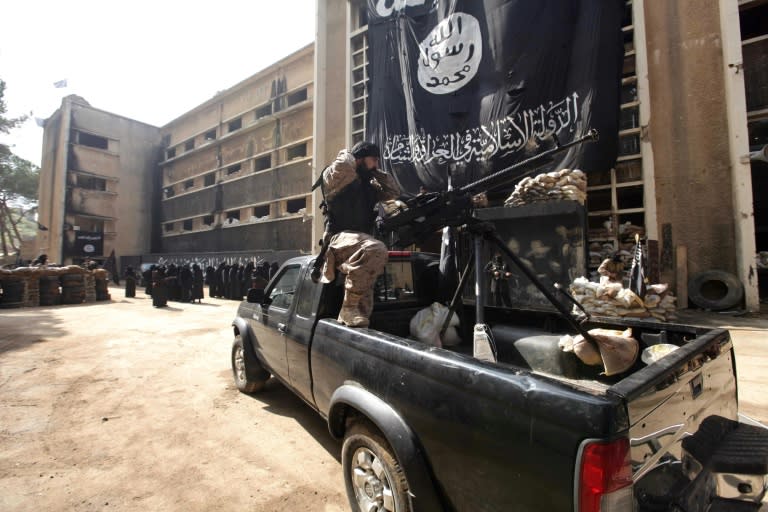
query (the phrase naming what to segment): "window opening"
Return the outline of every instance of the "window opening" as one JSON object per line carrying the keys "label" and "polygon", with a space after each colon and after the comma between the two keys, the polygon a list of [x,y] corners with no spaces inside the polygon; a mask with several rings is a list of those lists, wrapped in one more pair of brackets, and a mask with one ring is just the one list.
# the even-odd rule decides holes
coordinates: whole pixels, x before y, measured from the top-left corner
{"label": "window opening", "polygon": [[108,148],[108,139],[104,137],[99,136],[83,132],[78,132],[78,142],[79,144],[98,149],[107,150]]}
{"label": "window opening", "polygon": [[194,149],[195,145],[194,143],[194,139],[190,139],[185,142],[184,147],[185,151],[189,151],[193,149]]}
{"label": "window opening", "polygon": [[193,187],[194,185],[194,180],[190,179],[191,180],[186,180],[184,183],[184,189],[187,190]]}
{"label": "window opening", "polygon": [[271,155],[267,155],[256,159],[254,162],[254,171],[260,171],[268,169],[272,166],[271,161]]}
{"label": "window opening", "polygon": [[242,120],[241,118],[237,118],[237,119],[230,121],[228,125],[228,132],[232,132],[238,130],[242,128]]}
{"label": "window opening", "polygon": [[269,307],[274,307],[288,309],[293,302],[298,282],[300,271],[300,266],[292,266],[285,269],[277,279],[275,283],[271,288],[268,294],[269,300]]}
{"label": "window opening", "polygon": [[270,103],[268,104],[257,109],[256,108],[255,115],[255,119],[260,119],[268,116],[272,114],[272,104]]}
{"label": "window opening", "polygon": [[211,141],[216,139],[216,129],[213,129],[206,132],[205,132],[204,136],[204,140],[207,141]]}
{"label": "window opening", "polygon": [[227,174],[229,175],[234,174],[240,172],[242,167],[241,164],[234,164],[236,165],[229,166],[227,169]]}
{"label": "window opening", "polygon": [[188,231],[192,230],[193,228],[193,220],[191,219],[187,219],[183,221],[183,230]]}
{"label": "window opening", "polygon": [[261,206],[257,206],[253,208],[253,216],[258,219],[261,219],[265,217],[269,217],[270,213],[270,209],[269,205],[263,205]]}
{"label": "window opening", "polygon": [[81,188],[92,190],[102,191],[106,191],[106,180],[101,178],[94,177],[81,175],[77,175],[77,186]]}
{"label": "window opening", "polygon": [[307,157],[307,143],[302,144],[298,145],[287,149],[287,160],[292,160],[298,158]]}
{"label": "window opening", "polygon": [[204,176],[204,186],[211,186],[215,184],[215,173],[209,173]]}
{"label": "window opening", "polygon": [[292,214],[299,213],[302,209],[306,209],[306,198],[298,198],[300,199],[286,200],[286,213]]}
{"label": "window opening", "polygon": [[174,227],[174,223],[166,223],[164,226],[166,232],[168,232],[173,231]]}
{"label": "window opening", "polygon": [[288,95],[286,99],[287,107],[290,107],[299,103],[306,101],[308,97],[307,88],[305,88]]}

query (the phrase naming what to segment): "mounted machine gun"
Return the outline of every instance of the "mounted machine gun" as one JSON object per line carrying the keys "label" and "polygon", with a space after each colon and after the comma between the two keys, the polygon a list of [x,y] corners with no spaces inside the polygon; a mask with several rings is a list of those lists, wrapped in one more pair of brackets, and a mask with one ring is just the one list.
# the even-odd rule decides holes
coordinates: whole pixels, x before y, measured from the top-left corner
{"label": "mounted machine gun", "polygon": [[[533,283],[574,328],[597,350],[598,346],[594,339],[573,316],[566,307],[506,245],[498,235],[492,223],[479,220],[474,215],[473,196],[527,176],[537,171],[543,161],[555,154],[582,143],[598,140],[598,132],[593,129],[583,136],[561,145],[553,135],[555,145],[548,150],[454,190],[421,194],[412,198],[382,217],[380,228],[385,232],[392,232],[395,236],[392,247],[404,247],[424,239],[442,228],[463,226],[473,236],[474,257],[468,262],[451,304],[451,312],[446,320],[446,325],[452,314],[471,268],[474,263],[476,298],[476,322],[474,328],[474,357],[495,362],[496,358],[495,345],[488,327],[484,322],[485,281],[482,275],[482,239],[488,239],[519,268],[522,273]],[[515,171],[533,166],[530,170],[514,176]],[[557,288],[567,297],[572,300],[564,290]]]}

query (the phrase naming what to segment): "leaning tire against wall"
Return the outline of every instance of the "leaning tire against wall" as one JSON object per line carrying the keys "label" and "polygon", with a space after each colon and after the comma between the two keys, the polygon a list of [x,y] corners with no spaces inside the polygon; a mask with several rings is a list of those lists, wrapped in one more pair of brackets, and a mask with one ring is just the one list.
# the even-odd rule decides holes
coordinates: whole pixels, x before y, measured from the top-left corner
{"label": "leaning tire against wall", "polygon": [[744,295],[744,287],[737,277],[730,273],[718,270],[708,270],[696,274],[688,281],[688,292],[689,300],[701,308],[717,311],[729,309],[740,304]]}

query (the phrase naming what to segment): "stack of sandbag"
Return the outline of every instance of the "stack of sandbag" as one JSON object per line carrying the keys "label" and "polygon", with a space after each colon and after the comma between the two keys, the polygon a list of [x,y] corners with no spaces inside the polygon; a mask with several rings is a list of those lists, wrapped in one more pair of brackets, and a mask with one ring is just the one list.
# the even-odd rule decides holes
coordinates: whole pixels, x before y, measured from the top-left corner
{"label": "stack of sandbag", "polygon": [[79,304],[85,302],[86,298],[85,281],[85,275],[90,273],[90,272],[76,265],[70,265],[59,270],[60,274],[61,290],[61,304]]}
{"label": "stack of sandbag", "polygon": [[[597,316],[647,318],[654,318],[661,321],[668,321],[676,319],[676,298],[669,292],[667,284],[656,284],[648,286],[645,298],[641,298],[629,289],[625,288],[619,283],[598,284],[581,277],[574,280],[570,287],[571,294],[585,309],[589,314]],[[578,314],[579,310],[575,308],[574,312]]]}
{"label": "stack of sandbag", "polygon": [[0,269],[0,307],[5,308],[13,308],[22,307],[24,303],[24,299],[26,295],[26,281],[21,276],[16,275],[12,270]]}
{"label": "stack of sandbag", "polygon": [[586,199],[586,190],[587,186],[586,175],[579,169],[563,169],[562,170],[545,173],[532,177],[526,177],[517,184],[514,191],[505,201],[505,206],[515,207],[543,201],[561,201],[566,200],[575,201],[583,205]]}
{"label": "stack of sandbag", "polygon": [[108,292],[108,279],[109,275],[107,270],[103,269],[96,269],[92,271],[95,281],[95,300],[100,301],[106,300],[110,300],[110,295]]}
{"label": "stack of sandbag", "polygon": [[39,269],[36,267],[18,267],[10,271],[15,276],[24,282],[24,290],[21,297],[21,307],[34,307],[39,305]]}
{"label": "stack of sandbag", "polygon": [[83,276],[84,289],[85,295],[85,302],[94,302],[97,300],[96,283],[96,279],[92,271],[87,271]]}

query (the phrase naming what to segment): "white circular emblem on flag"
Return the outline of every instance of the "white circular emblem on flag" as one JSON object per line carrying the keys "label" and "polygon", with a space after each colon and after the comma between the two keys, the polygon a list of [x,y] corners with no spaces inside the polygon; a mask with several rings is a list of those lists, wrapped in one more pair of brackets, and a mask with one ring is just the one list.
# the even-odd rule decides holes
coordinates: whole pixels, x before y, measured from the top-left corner
{"label": "white circular emblem on flag", "polygon": [[482,58],[482,35],[479,22],[475,17],[465,13],[454,13],[438,24],[419,45],[418,81],[425,90],[434,94],[446,94],[457,91],[466,85],[477,74]]}
{"label": "white circular emblem on flag", "polygon": [[95,252],[95,246],[91,244],[85,244],[83,247],[83,251],[87,253],[91,253]]}

